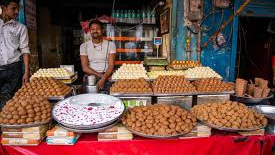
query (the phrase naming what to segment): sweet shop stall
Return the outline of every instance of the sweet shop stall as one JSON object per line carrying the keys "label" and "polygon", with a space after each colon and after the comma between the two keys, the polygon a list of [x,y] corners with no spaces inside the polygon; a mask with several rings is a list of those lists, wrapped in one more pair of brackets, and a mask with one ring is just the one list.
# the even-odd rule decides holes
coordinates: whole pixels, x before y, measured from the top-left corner
{"label": "sweet shop stall", "polygon": [[[134,13],[134,20],[124,15],[125,11],[115,10],[111,17],[99,18],[112,22],[105,24],[108,34],[113,34],[105,38],[114,42],[117,47],[116,67],[109,80],[112,84],[108,93],[99,91],[95,79],[91,76],[87,76],[81,87],[74,85],[74,81],[79,78],[77,72],[72,65],[62,65],[58,68],[41,68],[32,75],[29,82],[22,86],[5,105],[0,113],[1,139],[0,155],[53,155],[112,154],[135,155],[145,154],[152,155],[188,155],[192,154],[201,155],[205,154],[222,155],[267,155],[272,154],[272,150],[275,140],[275,107],[270,104],[273,97],[269,83],[266,79],[257,77],[250,80],[239,78],[228,80],[216,66],[207,65],[203,56],[198,55],[200,59],[192,59],[192,53],[187,51],[188,59],[172,58],[172,53],[165,54],[167,48],[166,42],[170,40],[165,33],[160,32],[166,30],[156,25],[160,20],[154,21],[153,17],[162,13],[150,16],[150,20],[146,19],[148,28],[142,32],[147,36],[130,37],[125,35],[139,34],[137,30],[125,32],[114,28],[119,24],[126,26],[128,21],[132,25],[138,24],[142,18]],[[172,7],[174,1],[168,1],[164,4],[166,8]],[[128,49],[132,40],[137,46]],[[190,16],[194,18],[191,23],[195,22],[195,17],[199,20],[199,16]],[[135,10],[129,12],[140,12]]]}

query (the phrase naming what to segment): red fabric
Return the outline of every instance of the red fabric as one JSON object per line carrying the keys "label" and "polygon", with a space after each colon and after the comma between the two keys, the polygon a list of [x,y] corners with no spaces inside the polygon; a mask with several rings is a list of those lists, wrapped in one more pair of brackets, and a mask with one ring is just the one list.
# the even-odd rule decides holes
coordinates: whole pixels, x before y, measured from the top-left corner
{"label": "red fabric", "polygon": [[272,57],[272,66],[275,66],[275,55],[273,56]]}
{"label": "red fabric", "polygon": [[[163,140],[155,139],[146,139],[138,137],[133,140],[127,141],[119,141],[97,142],[95,134],[84,134],[74,146],[55,146],[47,145],[44,140],[39,146],[2,146],[2,151],[0,147],[0,153],[4,155],[206,155],[204,154],[211,155],[270,155],[272,146],[275,141],[275,137],[270,135],[262,136],[252,136],[245,138],[241,141],[237,142],[237,138],[244,138],[239,136],[232,136],[218,135],[207,138],[181,139],[167,139]],[[262,151],[262,154],[259,153]]]}

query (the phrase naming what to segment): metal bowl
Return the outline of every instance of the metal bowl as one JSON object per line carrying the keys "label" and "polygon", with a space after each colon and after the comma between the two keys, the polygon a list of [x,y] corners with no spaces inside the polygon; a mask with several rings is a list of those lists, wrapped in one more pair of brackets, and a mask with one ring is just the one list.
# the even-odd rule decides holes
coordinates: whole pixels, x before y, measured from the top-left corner
{"label": "metal bowl", "polygon": [[242,132],[253,131],[265,128],[267,126],[264,126],[252,129],[237,129],[225,127],[221,127],[213,124],[208,123],[204,121],[200,120],[197,119],[199,123],[203,124],[210,127],[214,129],[225,131],[232,132]]}
{"label": "metal bowl", "polygon": [[61,124],[59,124],[59,126],[69,131],[80,133],[94,133],[106,130],[116,125],[120,120],[118,120],[113,123],[109,125],[98,128],[90,129],[78,129],[70,127],[65,126]]}
{"label": "metal bowl", "polygon": [[35,127],[47,124],[51,122],[53,120],[50,120],[46,122],[41,122],[29,124],[25,124],[15,125],[4,124],[0,124],[0,127],[5,128],[15,129],[20,128],[24,128]]}
{"label": "metal bowl", "polygon": [[237,96],[234,94],[230,95],[230,100],[240,102],[246,104],[255,104],[253,105],[258,104],[268,104],[270,99],[274,96],[273,95],[271,92],[268,97],[264,98],[257,98],[245,97],[247,96],[241,97]]}
{"label": "metal bowl", "polygon": [[[113,123],[118,120],[121,117],[125,110],[125,106],[123,102],[119,99],[115,97],[109,95],[103,94],[80,94],[82,95],[73,96],[66,99],[57,103],[53,108],[52,113],[53,118],[58,122],[58,123],[71,128],[83,130],[87,130],[99,128],[109,125]],[[69,104],[72,104],[80,106],[88,106],[91,101],[97,104],[104,105],[111,105],[114,103],[118,102],[122,108],[123,109],[119,115],[115,118],[106,122],[92,125],[82,125],[70,124],[62,122],[55,114],[55,110],[56,108],[59,104],[63,104],[65,102],[69,102]]]}
{"label": "metal bowl", "polygon": [[150,135],[135,131],[130,128],[126,126],[124,127],[128,128],[126,129],[132,132],[134,134],[142,137],[154,139],[166,139],[173,138],[177,138],[186,134],[190,132],[188,132],[175,135],[164,136],[158,135]]}

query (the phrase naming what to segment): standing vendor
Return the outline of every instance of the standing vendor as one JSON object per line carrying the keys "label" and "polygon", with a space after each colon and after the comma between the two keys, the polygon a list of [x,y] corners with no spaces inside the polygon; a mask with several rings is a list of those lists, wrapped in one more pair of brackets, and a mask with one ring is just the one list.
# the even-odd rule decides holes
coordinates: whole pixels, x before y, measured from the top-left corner
{"label": "standing vendor", "polygon": [[[21,77],[22,79],[22,83],[25,84],[29,79],[29,56],[30,52],[28,44],[29,40],[26,26],[16,21],[19,11],[19,0],[0,0],[2,14],[0,14],[0,109],[4,106],[5,101],[12,97],[16,90],[18,86],[18,81],[19,83]],[[21,57],[22,55],[24,66],[24,74],[22,78],[22,69]]]}
{"label": "standing vendor", "polygon": [[104,30],[102,22],[98,20],[92,20],[89,24],[90,31],[92,39],[88,42],[84,43],[80,46],[80,55],[82,68],[83,72],[89,75],[93,75],[96,76],[97,81],[97,85],[99,89],[100,90],[109,91],[111,84],[108,80],[108,79],[111,75],[114,68],[114,63],[116,51],[116,48],[114,43],[104,39],[103,34]]}

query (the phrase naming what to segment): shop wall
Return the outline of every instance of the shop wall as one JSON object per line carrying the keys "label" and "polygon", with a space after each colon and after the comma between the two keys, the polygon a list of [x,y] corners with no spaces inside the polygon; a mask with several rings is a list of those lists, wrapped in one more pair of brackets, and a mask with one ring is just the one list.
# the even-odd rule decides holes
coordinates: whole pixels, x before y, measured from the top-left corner
{"label": "shop wall", "polygon": [[[171,50],[171,43],[170,45],[171,39],[171,32],[170,32],[166,34],[164,34],[162,35],[163,41],[162,49],[163,53],[162,51],[162,56],[167,58],[169,62],[172,59],[174,59],[170,57],[173,57],[170,48]],[[170,0],[166,0],[166,4],[165,2],[166,6],[165,4],[164,10],[169,9],[170,11],[170,19],[169,23],[173,22],[172,21],[172,2],[174,1]],[[170,23],[170,28],[169,28],[171,31],[171,25]]]}
{"label": "shop wall", "polygon": [[[223,76],[224,80],[229,81],[234,81],[235,77],[236,56],[238,36],[238,15],[226,28],[222,33],[225,37],[228,42],[228,46],[224,48],[215,48],[211,42],[208,47],[203,50],[201,57],[202,64],[205,66],[210,66],[216,71]],[[183,25],[184,21],[183,0],[173,0],[172,21],[172,27],[171,54],[175,53],[175,59],[180,60],[186,60],[186,54],[185,50],[186,40],[186,32],[187,28]],[[267,17],[275,17],[275,0],[253,0],[244,10],[241,14],[241,16]],[[216,14],[214,17],[214,25],[210,31],[204,32],[202,34],[202,43],[204,43],[218,28],[220,24],[219,24],[222,18],[221,14]],[[232,13],[232,10],[236,11],[239,7],[245,0],[240,0],[234,1],[234,8],[226,9],[224,12],[224,20],[225,22]],[[196,35],[193,35],[191,42],[192,48],[192,53],[191,57],[194,61],[197,59],[196,54],[196,41],[195,39]],[[204,0],[204,13],[205,15],[209,12],[212,7],[211,4],[211,0]],[[203,26],[207,27],[212,26],[212,20],[213,19],[209,18],[204,22]]]}
{"label": "shop wall", "polygon": [[41,52],[42,62],[41,66],[45,68],[46,67],[58,67],[61,63],[61,54],[57,51],[61,51],[62,46],[61,41],[62,41],[61,34],[61,27],[59,26],[55,26],[51,24],[50,13],[50,11],[46,8],[39,8],[39,42],[38,42]]}
{"label": "shop wall", "polygon": [[[219,73],[226,81],[233,80],[234,72],[231,72],[230,69],[231,66],[235,66],[235,64],[231,64],[232,40],[229,38],[232,38],[232,23],[230,23],[225,29],[222,33],[228,42],[226,47],[222,48],[216,47],[211,42],[202,52],[201,57],[201,61],[204,66],[209,66]],[[176,53],[176,60],[187,60],[186,50],[185,52],[186,46],[186,38],[187,28],[184,24],[184,7],[183,0],[174,0],[173,9],[173,17],[176,17],[176,21],[172,21],[172,46],[171,51]],[[204,27],[210,30],[202,32],[202,44],[207,41],[210,36],[219,28],[221,22],[226,21],[232,13],[232,8],[224,9],[224,13],[217,13],[213,16],[207,17],[202,25]],[[196,47],[196,34],[192,34],[191,39],[191,60],[197,60]],[[211,0],[204,0],[204,13],[205,15],[209,13],[212,7]]]}
{"label": "shop wall", "polygon": [[25,0],[25,8],[27,8],[28,9],[24,9],[25,15],[25,22],[28,29],[29,39],[29,45],[31,53],[30,60],[30,68],[32,73],[39,69],[38,53],[37,44],[37,26],[36,5],[36,1],[34,0]]}

